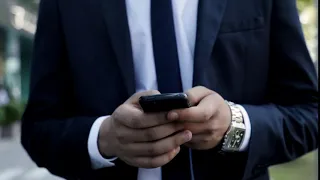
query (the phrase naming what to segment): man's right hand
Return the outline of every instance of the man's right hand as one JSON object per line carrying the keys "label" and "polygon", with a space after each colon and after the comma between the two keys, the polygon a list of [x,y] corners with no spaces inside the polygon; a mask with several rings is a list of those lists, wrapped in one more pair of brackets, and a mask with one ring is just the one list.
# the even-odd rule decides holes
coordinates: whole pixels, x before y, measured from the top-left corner
{"label": "man's right hand", "polygon": [[154,168],[163,166],[169,162],[179,153],[181,145],[191,140],[192,136],[192,133],[184,128],[182,123],[169,121],[167,117],[167,113],[154,113],[150,114],[144,113],[140,106],[138,101],[141,96],[159,94],[159,91],[149,91],[137,93],[130,98],[123,104],[117,108],[113,114],[107,119],[103,123],[100,128],[98,141],[99,151],[104,156],[115,156],[130,165],[141,168]]}

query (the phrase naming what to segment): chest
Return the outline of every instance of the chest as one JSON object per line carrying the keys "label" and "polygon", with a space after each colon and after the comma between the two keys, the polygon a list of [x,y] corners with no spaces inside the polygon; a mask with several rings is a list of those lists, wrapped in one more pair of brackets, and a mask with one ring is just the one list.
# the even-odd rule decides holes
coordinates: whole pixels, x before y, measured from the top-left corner
{"label": "chest", "polygon": [[[181,46],[187,45],[188,50],[191,50],[193,56],[194,47],[195,43],[197,26],[198,0],[173,0],[172,3],[172,7],[174,23],[177,40],[177,44]],[[132,43],[134,44],[133,47],[140,46],[139,48],[143,48],[145,46],[149,46],[152,40],[151,27],[151,0],[142,0],[137,3],[133,0],[126,0],[126,10],[128,22]]]}

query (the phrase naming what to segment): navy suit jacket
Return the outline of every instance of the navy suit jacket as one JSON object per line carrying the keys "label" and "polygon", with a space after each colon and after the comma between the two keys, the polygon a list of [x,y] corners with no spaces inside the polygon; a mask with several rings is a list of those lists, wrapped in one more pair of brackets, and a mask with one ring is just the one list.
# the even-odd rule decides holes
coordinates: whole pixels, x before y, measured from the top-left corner
{"label": "navy suit jacket", "polygon": [[[295,0],[200,0],[199,5],[194,68],[194,86],[201,85],[218,92],[226,99],[245,106],[251,121],[252,129],[251,138],[247,152],[221,154],[215,149],[204,151],[193,151],[194,172],[196,180],[215,179],[268,179],[267,168],[272,165],[289,161],[317,148],[318,120],[318,96],[317,75],[307,49],[299,21]],[[33,160],[41,167],[45,167],[52,173],[70,179],[137,179],[137,169],[117,160],[117,166],[98,170],[92,170],[88,153],[87,142],[90,129],[94,121],[101,116],[112,114],[115,109],[135,92],[135,84],[130,37],[124,0],[41,0],[38,23],[35,42],[29,101],[23,117],[22,130],[22,144]],[[180,178],[168,176],[163,180]]]}

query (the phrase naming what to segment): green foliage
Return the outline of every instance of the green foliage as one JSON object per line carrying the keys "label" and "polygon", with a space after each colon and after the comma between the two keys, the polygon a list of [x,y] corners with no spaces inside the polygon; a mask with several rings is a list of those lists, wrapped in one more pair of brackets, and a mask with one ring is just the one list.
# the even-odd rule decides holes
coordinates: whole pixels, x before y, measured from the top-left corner
{"label": "green foliage", "polygon": [[300,158],[291,162],[271,167],[269,170],[271,176],[273,180],[316,180],[318,175],[317,168],[317,158],[318,150],[307,154]]}
{"label": "green foliage", "polygon": [[300,12],[305,8],[313,4],[314,2],[314,0],[297,0],[297,6]]}
{"label": "green foliage", "polygon": [[0,108],[0,126],[5,126],[13,123],[16,121],[21,119],[25,106],[23,103],[16,102],[12,102],[8,104],[1,107]]}

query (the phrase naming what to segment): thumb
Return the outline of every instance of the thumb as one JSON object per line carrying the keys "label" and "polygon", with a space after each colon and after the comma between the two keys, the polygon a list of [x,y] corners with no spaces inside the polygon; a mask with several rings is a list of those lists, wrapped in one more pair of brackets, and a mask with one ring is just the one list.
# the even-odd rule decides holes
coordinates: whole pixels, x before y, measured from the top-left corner
{"label": "thumb", "polygon": [[139,102],[140,97],[143,96],[155,95],[160,94],[160,92],[156,90],[148,90],[150,91],[146,91],[138,92],[131,96],[125,103],[126,104],[138,104]]}

